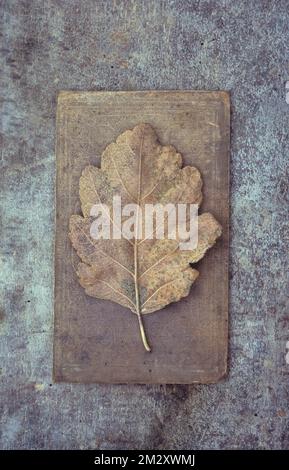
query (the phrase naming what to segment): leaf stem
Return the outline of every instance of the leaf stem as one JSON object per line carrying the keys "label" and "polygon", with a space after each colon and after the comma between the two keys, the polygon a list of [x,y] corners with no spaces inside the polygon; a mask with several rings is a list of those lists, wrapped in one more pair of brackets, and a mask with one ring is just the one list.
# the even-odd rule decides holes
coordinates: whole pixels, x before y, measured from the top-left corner
{"label": "leaf stem", "polygon": [[137,251],[138,247],[136,243],[135,242],[134,250],[134,254],[135,274],[134,278],[135,280],[135,284],[136,306],[136,314],[137,314],[140,331],[141,336],[143,344],[146,350],[146,351],[150,352],[151,350],[147,340],[143,322],[142,317],[140,303],[139,295],[138,274],[138,268]]}

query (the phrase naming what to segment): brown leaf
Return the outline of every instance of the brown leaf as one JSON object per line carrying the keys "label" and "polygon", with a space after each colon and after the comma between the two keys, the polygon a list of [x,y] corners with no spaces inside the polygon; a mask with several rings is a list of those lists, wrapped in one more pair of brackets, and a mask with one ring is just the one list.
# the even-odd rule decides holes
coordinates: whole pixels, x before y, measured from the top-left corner
{"label": "brown leaf", "polygon": [[221,234],[221,227],[211,214],[205,213],[198,217],[198,244],[196,249],[189,251],[180,250],[178,240],[165,239],[156,239],[156,228],[152,233],[154,240],[144,235],[141,239],[93,239],[90,234],[90,228],[94,219],[90,216],[92,207],[97,203],[106,205],[107,214],[114,228],[120,229],[112,216],[112,203],[114,194],[121,197],[122,206],[129,203],[138,204],[142,210],[145,204],[167,204],[188,203],[200,205],[202,198],[201,188],[202,184],[200,173],[196,168],[188,166],[182,168],[182,156],[171,146],[163,146],[159,143],[154,129],[148,124],[139,124],[134,129],[123,132],[117,139],[104,150],[101,160],[101,169],[91,166],[85,168],[80,179],[80,197],[83,216],[73,215],[70,220],[70,240],[82,261],[78,267],[78,275],[80,283],[88,295],[98,298],[110,300],[128,308],[137,315],[143,342],[146,350],[150,351],[144,329],[142,315],[159,310],[172,302],[176,302],[189,294],[190,288],[198,276],[198,272],[189,265],[200,260]]}

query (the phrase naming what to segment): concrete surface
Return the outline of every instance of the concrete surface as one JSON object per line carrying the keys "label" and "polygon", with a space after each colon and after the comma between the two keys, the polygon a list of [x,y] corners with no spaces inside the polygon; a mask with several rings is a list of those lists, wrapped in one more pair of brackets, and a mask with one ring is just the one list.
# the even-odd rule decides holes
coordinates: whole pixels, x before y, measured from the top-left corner
{"label": "concrete surface", "polygon": [[[288,399],[289,364],[285,361],[286,343],[289,339],[288,304],[286,310],[286,268],[288,256],[288,132],[289,107],[285,99],[285,82],[289,79],[288,52],[289,1],[285,0],[258,1],[137,1],[1,0],[1,7],[4,36],[2,41],[3,145],[0,180],[1,198],[1,448],[197,449],[202,448],[289,448]],[[62,89],[97,90],[181,89],[224,89],[232,91],[231,230],[230,375],[216,386],[92,386],[51,384],[53,325],[53,272],[55,103],[57,92]]]}

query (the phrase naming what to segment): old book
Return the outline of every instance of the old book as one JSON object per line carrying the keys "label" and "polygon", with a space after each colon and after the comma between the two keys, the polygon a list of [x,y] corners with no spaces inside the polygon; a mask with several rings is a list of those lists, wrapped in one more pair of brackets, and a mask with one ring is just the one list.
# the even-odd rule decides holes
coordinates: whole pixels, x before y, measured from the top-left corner
{"label": "old book", "polygon": [[[228,276],[229,165],[229,142],[230,120],[229,95],[225,92],[175,91],[156,91],[152,92],[61,92],[58,99],[57,120],[57,179],[55,265],[55,324],[54,347],[54,381],[93,383],[206,383],[215,382],[225,376],[227,368]],[[216,244],[196,266],[200,274],[187,297],[156,312],[145,315],[146,328],[153,348],[151,353],[146,352],[139,338],[138,325],[131,311],[111,301],[96,299],[87,295],[78,282],[76,267],[79,261],[68,237],[70,215],[81,213],[79,198],[79,179],[84,168],[89,164],[99,166],[101,152],[125,130],[134,128],[139,123],[149,123],[156,131],[162,145],[171,144],[182,154],[184,165],[194,165],[200,170],[203,181],[203,201],[199,213],[210,212],[221,223],[223,232]]]}

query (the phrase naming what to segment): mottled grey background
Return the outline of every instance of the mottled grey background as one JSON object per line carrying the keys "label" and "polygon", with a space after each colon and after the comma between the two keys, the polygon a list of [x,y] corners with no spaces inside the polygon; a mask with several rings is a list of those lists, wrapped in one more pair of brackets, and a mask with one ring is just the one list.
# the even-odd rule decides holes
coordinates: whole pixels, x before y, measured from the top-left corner
{"label": "mottled grey background", "polygon": [[[2,118],[3,146],[0,181],[1,195],[1,306],[1,448],[195,449],[204,448],[289,448],[288,397],[289,364],[285,361],[286,343],[289,339],[288,301],[286,306],[286,258],[288,251],[288,211],[289,106],[285,101],[285,83],[289,78],[289,0],[253,1],[137,1],[1,0],[3,39],[1,43],[3,110]],[[187,89],[224,89],[232,92],[231,216],[230,371],[228,378],[217,385],[199,386],[121,386],[52,384],[54,183],[55,171],[55,117],[57,92],[62,89],[95,90]]]}

